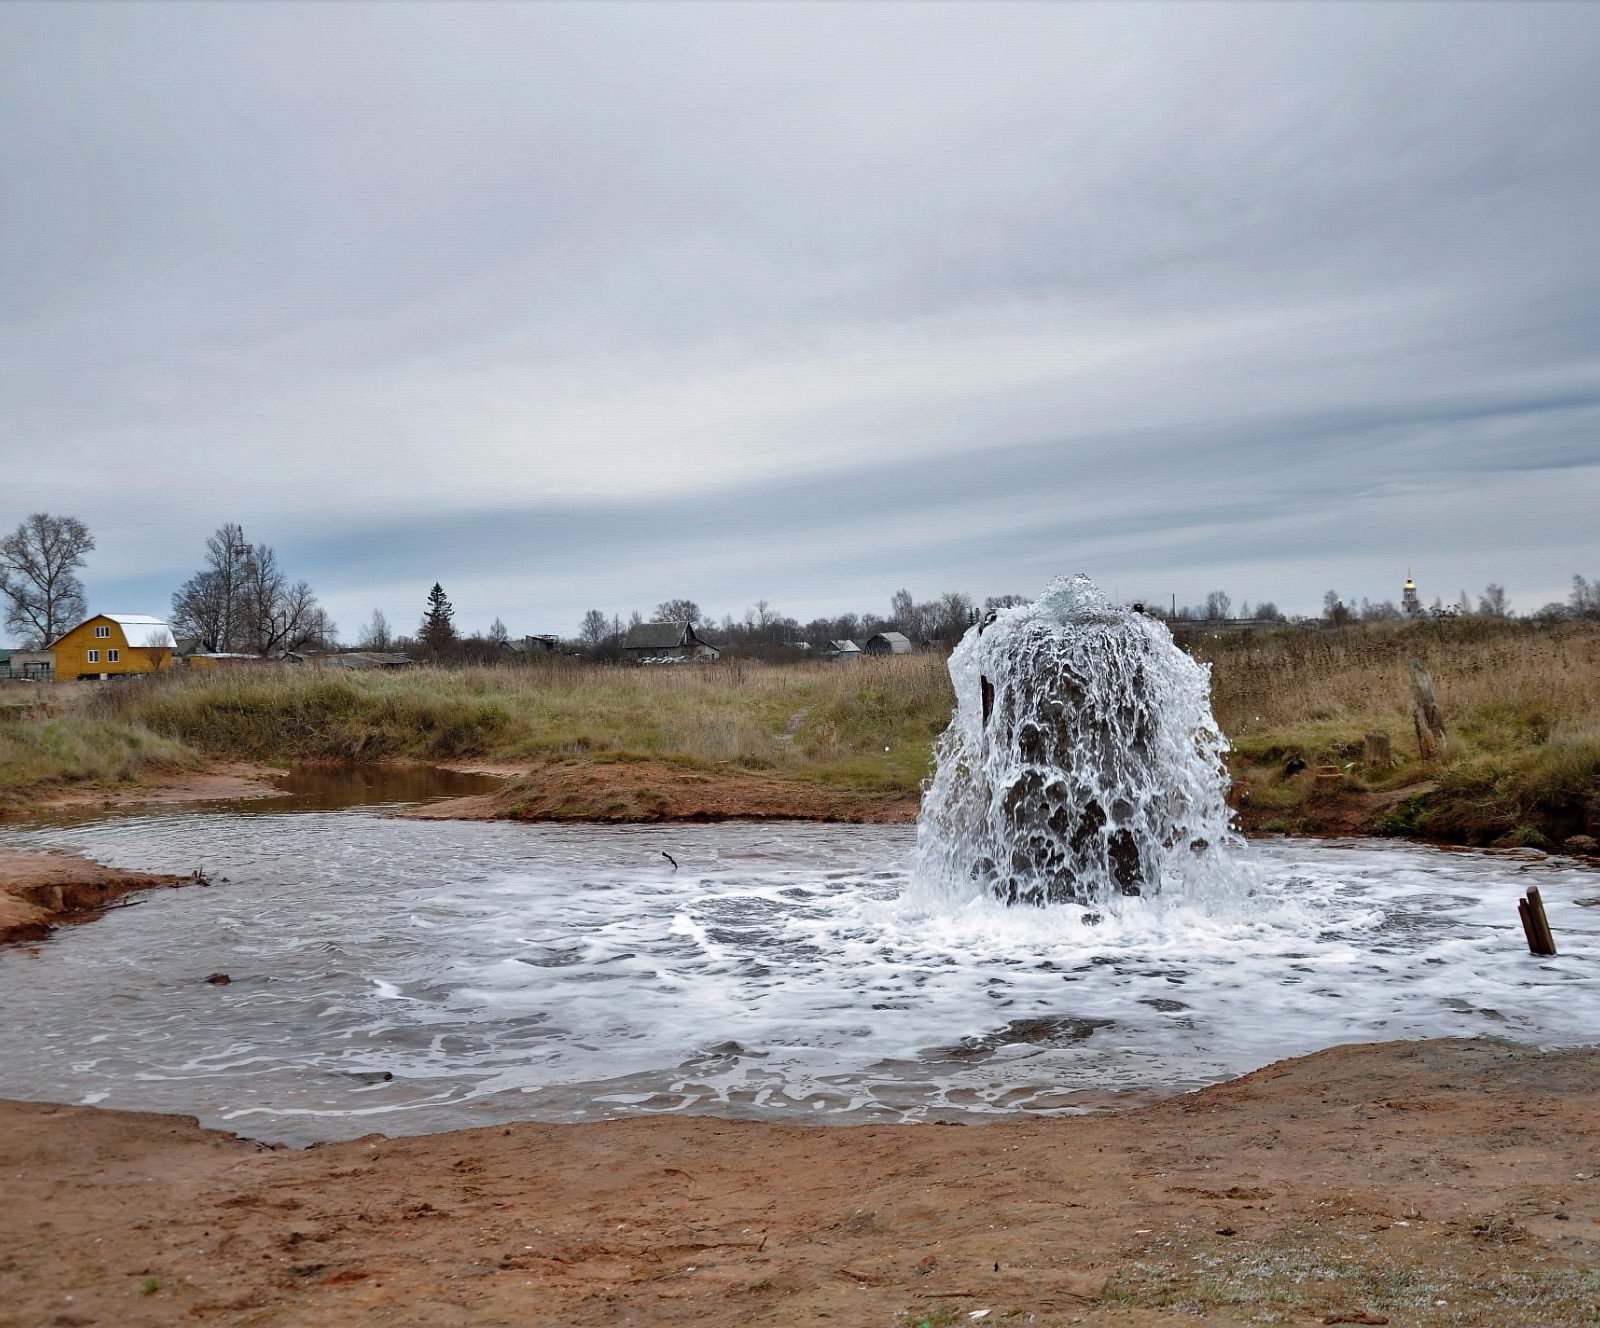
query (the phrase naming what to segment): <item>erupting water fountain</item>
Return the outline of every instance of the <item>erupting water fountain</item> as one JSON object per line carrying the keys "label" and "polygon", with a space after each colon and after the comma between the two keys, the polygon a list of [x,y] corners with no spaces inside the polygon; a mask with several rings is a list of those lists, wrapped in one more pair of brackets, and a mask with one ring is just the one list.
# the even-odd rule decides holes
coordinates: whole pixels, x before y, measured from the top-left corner
{"label": "erupting water fountain", "polygon": [[1119,895],[1152,895],[1167,885],[1224,869],[1227,845],[1235,839],[1224,795],[1229,785],[1221,757],[1227,746],[1210,711],[1207,669],[1178,649],[1165,625],[1141,612],[1111,606],[1087,576],[1056,579],[1033,604],[995,611],[968,631],[949,661],[958,707],[936,749],[937,771],[926,792],[918,828],[918,877],[957,897],[982,890],[1007,903],[1106,904]]}

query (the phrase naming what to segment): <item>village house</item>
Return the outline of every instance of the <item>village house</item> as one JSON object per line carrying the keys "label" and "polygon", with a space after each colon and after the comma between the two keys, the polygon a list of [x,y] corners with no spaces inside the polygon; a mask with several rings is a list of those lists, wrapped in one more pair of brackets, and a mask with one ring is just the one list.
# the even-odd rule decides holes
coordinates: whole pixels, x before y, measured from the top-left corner
{"label": "village house", "polygon": [[33,651],[17,649],[0,651],[0,679],[11,679],[38,682],[50,682],[54,680],[54,655],[48,651]]}
{"label": "village house", "polygon": [[70,629],[50,645],[56,680],[103,679],[155,672],[172,667],[177,643],[164,620],[144,615],[98,614]]}
{"label": "village house", "polygon": [[845,662],[858,660],[863,653],[861,647],[852,640],[845,639],[830,641],[825,654],[832,660]]}
{"label": "village house", "polygon": [[554,655],[560,651],[560,638],[553,634],[524,635],[520,640],[506,642],[506,649],[515,654],[528,658],[545,655]]}
{"label": "village house", "polygon": [[720,658],[721,651],[698,636],[691,622],[639,623],[631,628],[622,645],[626,657],[637,663],[711,662]]}
{"label": "village house", "polygon": [[899,632],[890,631],[877,634],[868,640],[864,647],[865,653],[875,656],[884,656],[908,654],[912,652],[912,645],[909,639]]}
{"label": "village house", "polygon": [[180,639],[178,654],[179,664],[191,669],[202,670],[224,667],[232,667],[263,663],[262,656],[233,652],[209,652],[194,650],[185,653]]}

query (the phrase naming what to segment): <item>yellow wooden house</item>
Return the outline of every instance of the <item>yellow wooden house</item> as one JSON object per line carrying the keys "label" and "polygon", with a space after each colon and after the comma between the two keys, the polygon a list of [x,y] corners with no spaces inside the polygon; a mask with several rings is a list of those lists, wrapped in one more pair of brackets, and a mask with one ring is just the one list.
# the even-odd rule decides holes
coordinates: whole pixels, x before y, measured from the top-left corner
{"label": "yellow wooden house", "polygon": [[99,614],[77,625],[58,638],[50,648],[55,658],[55,678],[59,681],[79,679],[99,679],[164,670],[173,667],[176,642],[166,623],[160,619],[143,615]]}

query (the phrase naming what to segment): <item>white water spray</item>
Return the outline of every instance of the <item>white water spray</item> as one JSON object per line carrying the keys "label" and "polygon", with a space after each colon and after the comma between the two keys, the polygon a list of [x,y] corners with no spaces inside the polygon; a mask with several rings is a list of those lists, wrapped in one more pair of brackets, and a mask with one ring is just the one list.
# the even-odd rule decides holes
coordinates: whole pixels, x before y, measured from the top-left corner
{"label": "white water spray", "polygon": [[1112,607],[1087,576],[1056,579],[1033,604],[996,611],[968,631],[949,660],[958,708],[936,747],[936,772],[926,791],[918,827],[918,882],[954,900],[987,893],[1007,903],[1106,905],[1119,896],[1156,894],[1165,887],[1214,878],[1227,868],[1227,849],[1237,841],[1226,802],[1225,741],[1210,711],[1208,669],[1178,649],[1165,625],[1141,612]]}

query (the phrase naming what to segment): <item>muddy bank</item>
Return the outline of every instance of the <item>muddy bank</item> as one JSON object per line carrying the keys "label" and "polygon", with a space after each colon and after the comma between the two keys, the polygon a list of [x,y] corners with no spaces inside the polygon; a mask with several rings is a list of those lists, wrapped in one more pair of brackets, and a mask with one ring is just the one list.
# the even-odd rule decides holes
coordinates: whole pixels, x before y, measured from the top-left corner
{"label": "muddy bank", "polygon": [[374,1138],[298,1152],[266,1150],[177,1118],[0,1102],[0,1171],[8,1180],[0,1221],[0,1325],[359,1324],[377,1321],[458,1325],[759,1324],[1156,1324],[1203,1314],[1210,1323],[1570,1324],[1591,1321],[1600,1286],[1600,1051],[1539,1052],[1476,1040],[1332,1048],[1189,1096],[1128,1113],[977,1126],[815,1128],[673,1117],[576,1126],[521,1125],[397,1140]]}
{"label": "muddy bank", "polygon": [[[502,789],[488,794],[442,801],[414,809],[405,814],[422,819],[585,821],[604,823],[646,823],[666,821],[795,820],[859,823],[908,823],[916,820],[920,800],[909,797],[853,793],[768,774],[737,770],[689,768],[656,761],[571,761],[527,766]],[[509,774],[507,767],[451,766],[464,772]]]}
{"label": "muddy bank", "polygon": [[252,762],[211,762],[202,770],[171,771],[147,776],[139,783],[108,786],[54,787],[39,791],[9,808],[0,808],[16,819],[55,809],[114,810],[132,806],[166,805],[207,801],[233,801],[278,796],[281,790],[272,782],[284,773],[281,769]]}
{"label": "muddy bank", "polygon": [[136,891],[195,883],[197,878],[134,872],[111,868],[73,854],[58,852],[27,852],[0,847],[0,943],[40,939],[60,922],[89,920],[124,896]]}

